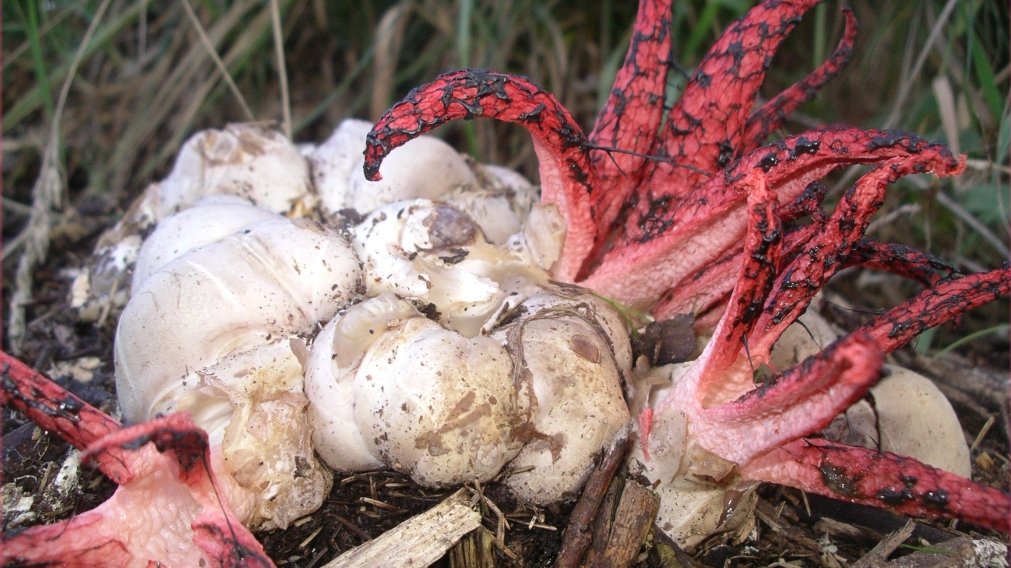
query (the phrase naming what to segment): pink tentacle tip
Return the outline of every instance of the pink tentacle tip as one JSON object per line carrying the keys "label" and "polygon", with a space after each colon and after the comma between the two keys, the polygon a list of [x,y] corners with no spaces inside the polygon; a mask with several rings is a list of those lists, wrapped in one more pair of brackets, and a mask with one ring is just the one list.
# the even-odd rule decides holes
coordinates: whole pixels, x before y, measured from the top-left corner
{"label": "pink tentacle tip", "polygon": [[649,439],[652,429],[654,412],[652,408],[647,407],[638,415],[638,423],[640,434],[640,442],[644,457],[647,461],[651,460],[649,449]]}

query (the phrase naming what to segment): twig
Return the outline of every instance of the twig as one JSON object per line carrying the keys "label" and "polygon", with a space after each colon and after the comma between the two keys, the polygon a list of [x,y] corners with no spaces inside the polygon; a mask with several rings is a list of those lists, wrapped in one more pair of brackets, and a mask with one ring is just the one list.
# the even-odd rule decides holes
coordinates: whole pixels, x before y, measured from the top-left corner
{"label": "twig", "polygon": [[291,140],[292,135],[292,123],[290,107],[290,100],[283,43],[283,31],[281,25],[279,5],[277,0],[270,0],[270,8],[275,52],[277,59],[278,73],[280,84],[282,113],[283,117],[283,127],[285,135]]}
{"label": "twig", "polygon": [[570,523],[563,533],[562,544],[555,566],[562,568],[578,566],[592,539],[592,528],[600,506],[619,467],[624,463],[630,442],[629,429],[627,426],[620,431],[604,455],[600,463],[591,474],[570,517]]}
{"label": "twig", "polygon": [[404,522],[374,539],[346,552],[325,566],[332,568],[361,568],[380,565],[390,568],[413,566],[427,566],[441,557],[465,535],[480,526],[481,516],[474,508],[467,491],[461,489],[433,508]]}
{"label": "twig", "polygon": [[851,568],[866,568],[882,565],[893,552],[904,542],[911,536],[915,528],[915,523],[910,519],[901,529],[889,535],[882,540],[870,551],[856,562],[851,565]]}
{"label": "twig", "polygon": [[213,43],[207,35],[202,25],[188,0],[182,0],[181,3],[184,9],[194,26],[202,43],[221,74],[224,80],[235,97],[247,119],[252,122],[255,118],[252,112],[231,76],[227,68],[217,52],[216,48]]}

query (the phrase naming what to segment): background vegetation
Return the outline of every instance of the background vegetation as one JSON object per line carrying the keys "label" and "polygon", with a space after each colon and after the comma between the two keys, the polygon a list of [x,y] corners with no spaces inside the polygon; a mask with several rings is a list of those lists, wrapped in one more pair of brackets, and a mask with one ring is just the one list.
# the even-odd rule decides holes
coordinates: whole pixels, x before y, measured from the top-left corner
{"label": "background vegetation", "polygon": [[[359,0],[182,0],[164,3],[141,0],[19,1],[3,2],[3,216],[5,298],[25,284],[14,280],[17,264],[41,265],[54,249],[86,254],[93,241],[149,182],[165,175],[181,142],[195,131],[235,121],[275,121],[299,142],[321,142],[343,117],[373,118],[409,89],[452,67],[480,66],[526,74],[558,96],[588,129],[624,54],[635,9],[631,2],[604,0],[589,4],[572,0],[404,0],[399,2]],[[862,26],[854,58],[842,77],[836,79],[786,127],[789,133],[834,122],[870,128],[899,127],[944,142],[970,157],[969,173],[954,180],[913,179],[892,190],[887,212],[873,230],[876,237],[918,246],[969,270],[997,267],[1008,255],[1009,110],[1008,3],[999,0],[851,1]],[[813,69],[835,46],[840,30],[839,2],[831,1],[812,9],[778,56],[762,93],[769,97]],[[708,2],[675,1],[673,55],[684,73],[672,79],[675,94],[721,29],[749,8],[751,1],[720,0]],[[518,167],[534,178],[537,168],[527,136],[520,129],[478,120],[437,133],[482,160]],[[977,317],[973,326],[993,350],[1006,351],[1007,309],[1005,304]],[[909,289],[870,277],[850,282],[857,295],[882,296],[881,304],[892,304]]]}

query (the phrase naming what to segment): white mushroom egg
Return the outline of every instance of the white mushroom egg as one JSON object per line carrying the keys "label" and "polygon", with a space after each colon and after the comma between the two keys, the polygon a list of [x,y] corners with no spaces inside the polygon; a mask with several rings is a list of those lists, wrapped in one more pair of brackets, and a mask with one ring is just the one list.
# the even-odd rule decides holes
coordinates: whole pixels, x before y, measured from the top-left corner
{"label": "white mushroom egg", "polygon": [[212,446],[220,446],[225,469],[241,488],[259,493],[249,522],[262,526],[283,526],[306,512],[313,510],[328,496],[331,480],[331,473],[318,465],[314,453],[306,409],[308,401],[304,393],[302,364],[291,344],[301,341],[294,338],[280,338],[275,341],[223,357],[211,365],[190,373],[182,380],[185,385],[197,385],[178,400],[176,407],[189,410],[195,421],[209,432]]}
{"label": "white mushroom egg", "polygon": [[854,444],[912,457],[924,463],[967,478],[971,476],[970,451],[957,415],[948,400],[931,380],[911,370],[896,365],[886,365],[884,377],[872,388],[868,399],[853,405],[829,427],[830,437]]}
{"label": "white mushroom egg", "polygon": [[374,212],[355,228],[353,242],[356,250],[367,266],[366,282],[369,295],[390,292],[434,307],[439,321],[449,328],[469,336],[481,333],[505,305],[513,305],[535,290],[537,284],[547,280],[547,274],[522,256],[486,242],[480,230],[468,216],[450,206],[425,200],[414,200],[388,205]]}
{"label": "white mushroom egg", "polygon": [[[435,486],[492,479],[520,448],[511,438],[516,418],[516,394],[513,386],[512,365],[507,351],[488,337],[466,338],[419,314],[409,303],[385,294],[354,306],[332,323],[314,345],[307,374],[307,393],[311,402],[311,417],[317,451],[330,466],[343,471],[369,469],[377,462],[410,475],[418,483]],[[350,339],[354,346],[341,345],[343,336],[368,328],[367,338]]]}
{"label": "white mushroom egg", "polygon": [[531,209],[538,199],[537,189],[521,174],[500,166],[480,164],[473,165],[481,181],[481,187],[474,188],[462,186],[440,198],[467,214],[481,229],[488,241],[497,245],[505,245],[512,236],[519,233]]}
{"label": "white mushroom egg", "polygon": [[219,195],[202,199],[191,207],[161,221],[143,243],[136,261],[131,288],[136,291],[148,277],[167,263],[199,247],[216,241],[254,223],[277,217],[276,214],[256,206],[247,200],[235,196]]}
{"label": "white mushroom egg", "polygon": [[508,247],[527,258],[534,264],[544,270],[550,270],[552,266],[560,256],[565,234],[565,221],[555,205],[535,203],[526,218],[521,231],[508,240]]}
{"label": "white mushroom egg", "polygon": [[[883,378],[871,389],[869,400],[858,401],[842,415],[836,418],[826,431],[828,438],[909,456],[930,465],[968,478],[971,473],[969,449],[956,413],[948,400],[933,382],[912,370],[895,365],[885,365]],[[772,351],[769,364],[775,369],[786,369],[819,352],[841,335],[832,325],[814,311],[810,310],[783,333]]]}
{"label": "white mushroom egg", "polygon": [[[305,413],[306,400],[301,392],[300,366],[292,353],[277,354],[290,349],[288,339],[294,335],[311,333],[319,322],[327,321],[360,292],[362,273],[357,257],[343,236],[307,220],[290,220],[279,216],[249,226],[220,240],[198,248],[164,265],[141,284],[120,317],[115,343],[117,392],[124,417],[137,422],[162,413],[180,410],[190,411],[214,441],[222,440],[225,456],[232,455],[231,464],[248,472],[248,459],[238,459],[238,447],[256,446],[266,440],[242,440],[230,423],[256,401],[261,407],[257,412],[295,417]],[[264,526],[283,526],[312,509],[304,507],[306,490],[294,478],[311,478],[324,485],[329,481],[309,470],[318,467],[312,453],[301,452],[301,468],[287,469],[287,481],[256,482],[264,500],[293,504],[292,509],[261,511],[264,518],[249,520]],[[293,428],[293,432],[272,434],[271,439],[307,440],[306,420],[287,418],[273,424],[278,428]],[[291,464],[297,448],[271,444],[261,460]],[[266,349],[281,368],[268,367],[258,349]],[[270,477],[282,468],[265,463],[256,467]],[[263,433],[255,427],[242,434],[256,438]],[[231,380],[242,375],[254,381],[247,385]],[[316,489],[320,499],[327,493],[323,487]],[[275,383],[269,386],[256,383],[270,379]],[[277,496],[276,491],[288,492],[287,496]]]}
{"label": "white mushroom egg", "polygon": [[311,180],[308,164],[293,143],[280,132],[252,124],[232,124],[221,130],[206,130],[193,135],[182,147],[171,172],[147,199],[152,203],[158,219],[188,206],[209,195],[224,194],[242,197],[265,209],[278,213],[288,212],[302,201],[310,198]]}
{"label": "white mushroom egg", "polygon": [[346,119],[340,123],[331,136],[323,143],[307,154],[312,168],[312,175],[321,208],[326,213],[336,213],[343,209],[351,207],[350,181],[353,176],[353,170],[356,165],[360,168],[366,141],[366,137],[372,126],[371,122],[355,119]]}
{"label": "white mushroom egg", "polygon": [[449,145],[435,137],[423,136],[409,142],[389,155],[383,162],[382,180],[375,182],[365,179],[363,170],[364,156],[353,165],[349,184],[349,190],[346,206],[363,213],[371,212],[385,205],[399,201],[416,198],[439,199],[445,194],[462,187],[478,188],[479,184],[467,161]]}
{"label": "white mushroom egg", "polygon": [[531,298],[515,309],[521,315],[493,334],[513,354],[518,370],[517,377],[520,408],[529,415],[529,424],[522,434],[525,445],[510,467],[519,471],[507,477],[505,482],[521,501],[545,504],[575,495],[582,486],[593,462],[593,456],[610,443],[620,428],[628,423],[630,417],[622,392],[622,380],[629,373],[630,353],[627,334],[611,334],[600,324],[617,317],[609,306],[584,290],[573,287],[553,287]]}
{"label": "white mushroom egg", "polygon": [[391,294],[384,294],[355,305],[329,322],[317,336],[312,344],[305,371],[305,391],[311,403],[309,414],[313,431],[313,440],[318,453],[327,464],[340,471],[361,471],[380,468],[385,464],[363,437],[362,429],[357,420],[357,372],[362,361],[389,325],[397,325],[406,318],[416,317],[418,313],[412,304]]}
{"label": "white mushroom egg", "polygon": [[232,124],[221,130],[205,130],[194,135],[183,145],[169,175],[162,182],[152,183],[130,207],[116,226],[104,233],[96,247],[97,261],[89,272],[82,275],[77,304],[83,316],[90,320],[100,319],[110,312],[116,312],[128,301],[133,264],[144,232],[157,223],[207,197],[228,195],[240,197],[267,211],[298,216],[315,207],[316,196],[313,192],[308,163],[293,143],[280,133],[258,125]]}

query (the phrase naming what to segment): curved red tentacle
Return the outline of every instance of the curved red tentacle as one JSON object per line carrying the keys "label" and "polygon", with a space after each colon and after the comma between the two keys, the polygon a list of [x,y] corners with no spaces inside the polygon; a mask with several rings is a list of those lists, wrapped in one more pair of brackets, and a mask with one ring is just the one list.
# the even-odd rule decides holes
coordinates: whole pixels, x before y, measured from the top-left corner
{"label": "curved red tentacle", "polygon": [[763,358],[781,334],[807,307],[813,297],[833,275],[846,266],[851,253],[861,241],[872,216],[882,206],[886,187],[907,174],[931,172],[939,176],[950,176],[964,169],[964,160],[954,160],[949,152],[933,146],[918,153],[889,159],[863,176],[843,196],[830,217],[821,224],[819,230],[812,233],[811,238],[782,263],[779,278],[756,328],[749,338],[749,344]]}
{"label": "curved red tentacle", "polygon": [[1011,527],[1011,494],[932,467],[910,458],[860,447],[854,447],[819,439],[798,440],[765,455],[740,469],[744,479],[777,483],[838,499],[894,510],[907,515],[957,519],[1007,533]]}
{"label": "curved red tentacle", "polygon": [[970,310],[1011,294],[1011,266],[1006,265],[999,269],[963,276],[954,276],[924,290],[908,301],[887,311],[860,329],[869,333],[883,350],[892,351],[906,344],[926,330],[956,318]]}
{"label": "curved red tentacle", "polygon": [[776,197],[766,186],[765,176],[758,170],[735,182],[747,196],[747,219],[748,225],[746,249],[752,252],[745,259],[727,309],[716,328],[707,346],[685,376],[680,377],[676,386],[653,409],[645,408],[639,417],[644,453],[649,454],[647,441],[654,412],[665,412],[675,407],[689,408],[689,412],[698,411],[694,402],[702,400],[715,379],[725,377],[722,371],[736,359],[740,350],[740,342],[760,313],[764,300],[775,281],[775,260],[781,251],[782,227],[775,213],[777,203]]}
{"label": "curved red tentacle", "polygon": [[783,233],[781,223],[775,212],[777,203],[775,194],[767,188],[764,173],[753,171],[737,183],[748,194],[748,229],[744,245],[743,263],[739,271],[733,293],[723,317],[703,355],[699,358],[702,380],[699,384],[700,391],[703,395],[707,392],[709,379],[717,376],[737,358],[743,338],[749,333],[761,314],[765,301],[776,280],[777,261],[781,253]]}
{"label": "curved red tentacle", "polygon": [[[21,412],[42,429],[58,433],[67,442],[82,451],[99,440],[121,429],[120,423],[41,375],[33,369],[5,352],[0,351],[0,369],[2,376],[0,387],[0,405],[9,405]],[[123,484],[132,479],[132,474],[126,466],[122,452],[112,451],[94,456],[93,460],[103,473],[118,484]]]}
{"label": "curved red tentacle", "polygon": [[775,193],[787,218],[813,206],[795,204],[815,182],[834,170],[848,165],[881,163],[889,160],[908,158],[913,170],[933,160],[941,164],[935,168],[938,175],[957,174],[960,162],[945,148],[904,132],[848,129],[838,129],[804,133],[752,151],[731,169],[698,189],[695,199],[662,203],[667,212],[646,213],[635,220],[641,231],[637,238],[627,236],[613,243],[590,275],[578,283],[627,304],[650,309],[656,318],[689,312],[701,313],[726,296],[735,284],[733,276],[739,268],[746,223],[743,209],[746,196],[733,182],[758,169],[766,174],[768,188]]}
{"label": "curved red tentacle", "polygon": [[[598,115],[589,139],[596,149],[591,152],[591,158],[599,180],[607,189],[600,194],[598,205],[598,228],[606,232],[631,193],[635,191],[644,173],[644,165],[649,158],[645,156],[654,150],[662,123],[671,45],[671,0],[642,0],[639,5],[630,43],[623,65],[618,72],[608,99]],[[619,149],[623,152],[611,152],[598,147]]]}
{"label": "curved red tentacle", "polygon": [[[708,52],[691,78],[680,99],[668,114],[668,132],[664,142],[665,154],[677,163],[690,165],[705,172],[715,173],[729,166],[749,149],[743,145],[753,102],[764,79],[768,65],[778,47],[794,28],[803,14],[816,4],[819,0],[798,0],[789,2],[766,1],[751,9],[745,16],[731,24]],[[706,180],[698,174],[667,169],[666,173],[685,178],[685,185],[693,187]],[[665,177],[662,166],[658,175]]]}
{"label": "curved red tentacle", "polygon": [[[701,446],[730,461],[743,464],[779,446],[823,429],[840,413],[864,396],[880,377],[883,354],[868,334],[854,333],[840,340],[798,365],[754,388],[750,364],[745,354],[739,355],[737,364],[709,384],[704,405],[715,405],[703,409],[694,417],[690,425],[692,438]],[[733,375],[747,392],[734,400],[725,401],[727,396],[732,394],[728,375]]]}
{"label": "curved red tentacle", "polygon": [[742,147],[746,149],[755,147],[767,138],[772,132],[780,127],[786,118],[801,105],[811,99],[821,87],[838,74],[850,59],[858,28],[856,17],[849,6],[843,4],[844,26],[843,36],[831,56],[814,71],[773,98],[752,113],[747,122],[746,132],[743,138]]}
{"label": "curved red tentacle", "polygon": [[845,262],[845,266],[859,266],[888,272],[917,281],[926,286],[933,286],[939,283],[942,279],[959,274],[956,268],[948,263],[930,255],[904,245],[893,243],[883,243],[864,238],[854,246]]}
{"label": "curved red tentacle", "polygon": [[558,206],[567,221],[567,229],[561,257],[553,268],[554,277],[565,280],[574,280],[598,241],[594,209],[599,196],[595,194],[596,176],[586,151],[587,143],[583,133],[570,114],[554,97],[523,77],[482,70],[470,69],[443,74],[432,82],[415,89],[383,114],[367,137],[364,168],[366,177],[371,180],[381,179],[379,169],[382,161],[393,149],[452,120],[482,117],[519,124],[531,134],[539,162],[542,201]]}
{"label": "curved red tentacle", "polygon": [[115,494],[102,505],[66,521],[30,528],[0,542],[0,563],[15,565],[138,565],[161,561],[196,563],[197,556],[221,566],[274,566],[262,547],[231,510],[212,467],[207,435],[186,416],[178,413],[127,428],[6,353],[0,352],[2,379],[0,402],[12,405],[42,428],[55,432],[83,452],[83,459],[95,461],[104,473],[120,485]]}

